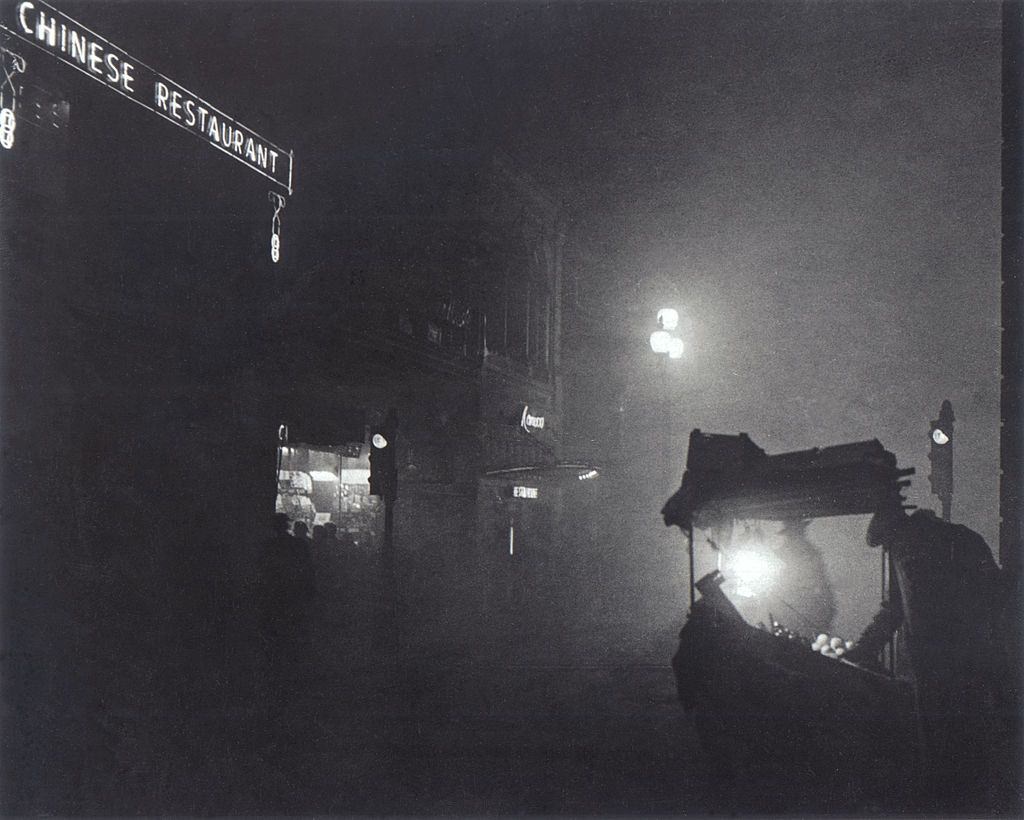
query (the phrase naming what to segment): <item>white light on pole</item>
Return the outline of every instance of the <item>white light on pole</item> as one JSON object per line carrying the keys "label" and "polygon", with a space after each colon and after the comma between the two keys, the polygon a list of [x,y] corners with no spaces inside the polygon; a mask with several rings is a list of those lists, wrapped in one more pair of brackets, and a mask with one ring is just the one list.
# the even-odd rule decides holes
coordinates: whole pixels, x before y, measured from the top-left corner
{"label": "white light on pole", "polygon": [[679,319],[678,311],[672,308],[661,308],[657,314],[657,320],[660,327],[664,330],[669,331],[674,330],[678,327]]}
{"label": "white light on pole", "polygon": [[650,345],[653,352],[658,353],[668,353],[672,337],[670,333],[664,330],[657,330],[652,333],[650,337]]}

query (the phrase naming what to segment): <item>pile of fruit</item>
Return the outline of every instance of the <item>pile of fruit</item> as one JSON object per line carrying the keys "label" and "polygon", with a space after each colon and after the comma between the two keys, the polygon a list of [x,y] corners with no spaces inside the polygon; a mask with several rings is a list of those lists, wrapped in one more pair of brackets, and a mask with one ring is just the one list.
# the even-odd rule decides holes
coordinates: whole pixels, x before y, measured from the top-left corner
{"label": "pile of fruit", "polygon": [[828,657],[838,658],[843,656],[853,645],[851,641],[843,639],[837,636],[830,636],[824,633],[820,633],[811,645],[812,650],[820,653]]}

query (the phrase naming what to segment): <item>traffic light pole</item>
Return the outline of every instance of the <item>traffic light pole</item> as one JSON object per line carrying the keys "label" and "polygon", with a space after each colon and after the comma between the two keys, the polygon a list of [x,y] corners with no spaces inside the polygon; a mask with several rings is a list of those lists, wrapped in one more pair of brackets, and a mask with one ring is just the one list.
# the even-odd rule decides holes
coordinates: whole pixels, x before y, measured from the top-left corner
{"label": "traffic light pole", "polygon": [[394,501],[388,497],[384,497],[384,540],[381,545],[380,562],[381,597],[380,605],[379,640],[384,649],[398,649],[398,583],[397,568],[394,553]]}
{"label": "traffic light pole", "polygon": [[382,645],[387,649],[398,649],[398,617],[399,613],[398,576],[393,532],[394,502],[397,496],[398,482],[397,459],[397,440],[398,420],[396,411],[392,409],[387,412],[383,422],[375,427],[371,436],[370,463],[370,494],[382,498],[384,518],[383,538],[379,555],[380,599],[379,606],[379,635]]}
{"label": "traffic light pole", "polygon": [[950,400],[943,400],[938,418],[930,421],[930,450],[928,456],[931,466],[929,477],[932,493],[938,497],[942,505],[942,519],[947,522],[951,520],[951,507],[954,485],[953,476],[954,414]]}

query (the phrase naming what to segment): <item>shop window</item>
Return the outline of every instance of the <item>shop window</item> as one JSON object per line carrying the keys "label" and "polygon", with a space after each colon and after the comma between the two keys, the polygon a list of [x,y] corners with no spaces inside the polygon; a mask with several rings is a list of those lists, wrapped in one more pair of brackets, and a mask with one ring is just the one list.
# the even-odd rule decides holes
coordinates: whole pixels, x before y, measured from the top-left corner
{"label": "shop window", "polygon": [[300,445],[285,445],[278,448],[277,496],[274,511],[287,514],[292,521],[304,521],[311,532],[314,526],[330,523],[337,525],[339,539],[369,548],[375,543],[379,526],[380,499],[369,495],[369,455],[361,454],[357,457],[344,454],[341,449],[312,448]]}

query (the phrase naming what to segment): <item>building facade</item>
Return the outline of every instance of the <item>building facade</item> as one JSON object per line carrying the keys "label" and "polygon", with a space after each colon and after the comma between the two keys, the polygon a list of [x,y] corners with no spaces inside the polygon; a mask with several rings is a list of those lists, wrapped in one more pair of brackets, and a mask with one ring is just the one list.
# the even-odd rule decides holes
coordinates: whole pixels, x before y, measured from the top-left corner
{"label": "building facade", "polygon": [[[286,293],[278,325],[286,330],[281,349],[290,353],[271,357],[279,371],[271,381],[288,387],[275,398],[278,422],[293,431],[291,445],[336,448],[366,440],[354,419],[362,419],[367,430],[392,410],[398,417],[397,454],[399,491],[395,506],[394,541],[403,600],[416,615],[408,620],[436,640],[474,639],[465,629],[477,623],[493,596],[488,592],[504,542],[513,482],[499,475],[504,469],[553,465],[559,458],[561,274],[565,234],[558,208],[507,158],[499,155],[489,163],[483,185],[445,213],[372,227],[389,232],[385,248],[370,234],[341,262],[321,262]],[[375,549],[383,541],[381,502],[369,498],[372,515],[362,517],[355,538]],[[342,514],[338,524],[348,527],[353,516]],[[316,428],[316,435],[304,437],[303,429]],[[539,508],[556,502],[546,496]]]}
{"label": "building facade", "polygon": [[[448,207],[385,213],[337,226],[288,205],[281,264],[267,258],[267,188],[200,144],[143,111],[126,110],[123,99],[37,58],[31,67],[42,105],[23,112],[13,149],[0,152],[3,357],[4,647],[18,647],[4,673],[8,695],[20,710],[3,728],[21,754],[3,771],[9,807],[55,806],[60,813],[99,811],[107,795],[151,781],[161,765],[159,743],[129,765],[124,745],[97,753],[85,747],[108,702],[148,714],[176,714],[165,693],[188,691],[206,668],[248,641],[256,556],[276,508],[327,513],[372,553],[380,547],[380,504],[366,495],[366,433],[390,409],[398,414],[399,495],[394,507],[394,539],[403,604],[418,642],[470,641],[494,592],[484,582],[501,547],[475,534],[481,519],[503,540],[510,483],[486,477],[497,469],[551,465],[559,459],[561,274],[565,229],[558,207],[505,156],[493,156],[478,168],[478,183],[450,197]],[[542,435],[520,424],[526,407],[545,420]],[[81,779],[74,788],[61,773],[73,770]],[[111,122],[132,139],[115,142]]]}

